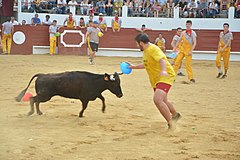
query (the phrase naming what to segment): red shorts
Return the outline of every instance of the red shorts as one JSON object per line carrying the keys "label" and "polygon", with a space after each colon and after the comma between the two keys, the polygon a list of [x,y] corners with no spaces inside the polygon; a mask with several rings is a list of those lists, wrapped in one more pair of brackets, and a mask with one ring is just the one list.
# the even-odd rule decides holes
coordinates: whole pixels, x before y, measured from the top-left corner
{"label": "red shorts", "polygon": [[153,88],[155,92],[157,88],[158,89],[165,91],[167,93],[168,93],[171,87],[171,85],[166,83],[160,82],[158,84],[157,82],[156,88]]}

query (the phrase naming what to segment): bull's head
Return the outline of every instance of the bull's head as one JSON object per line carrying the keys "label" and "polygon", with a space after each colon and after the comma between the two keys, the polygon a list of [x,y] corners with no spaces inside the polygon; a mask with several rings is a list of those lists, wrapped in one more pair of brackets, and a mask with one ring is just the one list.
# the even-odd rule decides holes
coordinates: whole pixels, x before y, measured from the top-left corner
{"label": "bull's head", "polygon": [[119,74],[115,72],[115,73],[110,75],[106,73],[105,72],[104,79],[106,82],[107,80],[108,89],[119,98],[123,96],[123,95],[120,84],[120,79]]}

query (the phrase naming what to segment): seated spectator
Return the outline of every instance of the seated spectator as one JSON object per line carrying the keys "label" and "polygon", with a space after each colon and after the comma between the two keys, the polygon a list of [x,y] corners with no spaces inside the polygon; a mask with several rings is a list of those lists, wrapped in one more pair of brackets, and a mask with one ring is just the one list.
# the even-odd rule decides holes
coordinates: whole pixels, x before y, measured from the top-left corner
{"label": "seated spectator", "polygon": [[30,12],[30,10],[29,10],[33,2],[33,0],[22,0],[22,8],[21,6],[22,12]]}
{"label": "seated spectator", "polygon": [[72,28],[74,28],[76,24],[76,22],[74,18],[73,19],[73,15],[70,11],[69,15],[70,16],[66,18],[63,24],[64,27],[66,22],[67,22],[67,27]]}
{"label": "seated spectator", "polygon": [[57,6],[56,0],[46,0],[49,2],[47,3],[48,7],[46,8],[51,9],[52,9],[52,8]]}
{"label": "seated spectator", "polygon": [[173,10],[175,6],[174,1],[172,0],[168,0],[167,3],[167,17],[170,18],[168,17],[173,17]]}
{"label": "seated spectator", "polygon": [[150,1],[151,0],[147,0],[143,5],[143,7],[142,14],[146,16],[147,17],[152,17],[153,15],[152,10],[152,6],[153,6]]}
{"label": "seated spectator", "polygon": [[32,25],[36,25],[41,24],[41,20],[38,18],[38,14],[34,14],[36,15],[31,19],[31,23]]}
{"label": "seated spectator", "polygon": [[188,4],[187,9],[188,7],[188,12],[189,18],[193,18],[191,17],[196,18],[197,13],[198,5],[195,1],[196,0],[190,0],[192,1]]}
{"label": "seated spectator", "polygon": [[50,19],[50,16],[48,15],[46,15],[44,20],[42,22],[43,25],[51,25],[52,23]]}
{"label": "seated spectator", "polygon": [[94,15],[95,10],[94,7],[94,1],[90,0],[92,1],[89,1],[88,10],[87,14],[88,12],[88,15]]}
{"label": "seated spectator", "polygon": [[180,0],[173,0],[173,1],[175,7],[179,4]]}
{"label": "seated spectator", "polygon": [[32,13],[33,12],[36,11],[34,12],[41,13],[42,11],[42,7],[40,2],[42,1],[40,0],[33,0],[33,2],[31,6],[33,8],[30,9]]}
{"label": "seated spectator", "polygon": [[112,31],[114,32],[118,31],[116,32],[120,32],[121,27],[122,23],[121,19],[119,18],[118,13],[115,13],[115,17],[113,18],[111,23],[112,27]]}
{"label": "seated spectator", "polygon": [[66,0],[58,0],[57,9],[57,14],[65,14],[66,10],[66,3],[67,5]]}
{"label": "seated spectator", "polygon": [[235,5],[236,9],[236,18],[240,18],[240,0],[237,0]]}
{"label": "seated spectator", "polygon": [[210,17],[215,18],[217,13],[218,13],[218,4],[214,1],[216,0],[212,0],[211,4],[210,2],[209,5],[209,11]]}
{"label": "seated spectator", "polygon": [[206,0],[200,0],[198,7],[199,5],[198,10],[199,8],[198,13],[199,11],[199,17],[204,18],[206,18],[207,14],[208,6],[208,4]]}
{"label": "seated spectator", "polygon": [[142,0],[134,0],[133,2],[134,10],[134,14],[138,14],[137,15],[142,12],[142,6],[143,8]]}
{"label": "seated spectator", "polygon": [[184,0],[181,0],[178,5],[179,7],[179,13],[181,18],[187,18],[188,16],[187,7],[188,3]]}
{"label": "seated spectator", "polygon": [[126,4],[128,7],[128,16],[132,17],[133,15],[133,1],[129,0],[127,0]]}
{"label": "seated spectator", "polygon": [[10,23],[14,26],[15,25],[19,25],[18,21],[15,20],[15,17],[11,17]]}
{"label": "seated spectator", "polygon": [[89,18],[88,22],[86,24],[87,27],[90,27],[92,25],[93,21],[93,15],[90,15]]}
{"label": "seated spectator", "polygon": [[105,19],[104,18],[102,13],[99,13],[99,19],[97,21],[99,25],[100,30],[103,32],[107,32],[107,24]]}
{"label": "seated spectator", "polygon": [[106,0],[106,4],[105,4],[107,16],[112,16],[113,8],[113,4],[112,0]]}
{"label": "seated spectator", "polygon": [[80,5],[81,9],[80,7],[81,13],[81,15],[88,15],[89,11],[89,9],[88,0],[83,0]]}
{"label": "seated spectator", "polygon": [[149,28],[146,28],[146,25],[144,23],[141,28],[136,28],[136,31],[143,32],[147,31],[148,30],[153,30]]}
{"label": "seated spectator", "polygon": [[159,17],[159,12],[161,11],[161,7],[159,3],[156,1],[155,3],[154,1],[153,9],[154,17]]}
{"label": "seated spectator", "polygon": [[100,13],[105,14],[105,2],[103,0],[99,0],[96,4],[96,10]]}
{"label": "seated spectator", "polygon": [[166,8],[167,0],[156,0],[159,4],[161,8],[161,12],[165,12]]}
{"label": "seated spectator", "polygon": [[227,0],[220,0],[220,13],[227,13],[227,4],[228,4]]}
{"label": "seated spectator", "polygon": [[166,45],[165,47],[166,42],[164,38],[163,37],[162,33],[159,33],[159,36],[155,39],[155,43],[154,44],[158,46],[165,54],[166,51]]}
{"label": "seated spectator", "polygon": [[21,26],[22,25],[26,25],[26,20],[22,20]]}
{"label": "seated spectator", "polygon": [[86,28],[86,25],[83,17],[81,17],[80,20],[78,27],[81,28]]}
{"label": "seated spectator", "polygon": [[236,4],[235,0],[228,0],[227,7],[227,9],[228,11],[230,7],[235,7],[235,2]]}
{"label": "seated spectator", "polygon": [[78,3],[74,0],[72,0],[68,2],[69,9],[72,14],[75,15],[76,13],[76,6],[78,6]]}
{"label": "seated spectator", "polygon": [[114,0],[114,12],[118,12],[118,15],[121,15],[123,3],[123,0]]}

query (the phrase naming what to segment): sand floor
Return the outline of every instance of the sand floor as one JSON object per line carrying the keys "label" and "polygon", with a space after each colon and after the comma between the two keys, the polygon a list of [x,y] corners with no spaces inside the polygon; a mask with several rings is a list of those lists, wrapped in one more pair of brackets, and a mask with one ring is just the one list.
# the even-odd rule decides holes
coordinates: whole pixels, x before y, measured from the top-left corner
{"label": "sand floor", "polygon": [[[0,160],[7,160],[130,160],[192,160],[196,159],[203,160],[240,160],[240,62],[231,62],[227,79],[216,79],[215,61],[193,61],[193,68],[196,80],[196,84],[189,85],[180,83],[187,77],[178,77],[169,94],[169,98],[183,117],[176,125],[176,130],[168,132],[166,123],[152,102],[153,91],[149,83],[145,70],[135,70],[129,75],[121,75],[121,84],[124,96],[120,99],[108,91],[103,92],[106,99],[106,113],[101,113],[101,100],[90,102],[83,118],[78,118],[78,114],[81,108],[80,100],[53,97],[50,101],[40,105],[43,116],[36,115],[27,116],[29,109],[29,102],[17,102],[13,99],[24,89],[33,75],[37,73],[53,73],[76,70],[82,70],[97,73],[112,73],[119,70],[119,62],[126,61],[137,63],[141,62],[141,58],[127,58],[97,57],[96,64],[92,66],[88,65],[86,57],[74,56],[51,56],[47,55],[11,56],[5,55],[0,57],[0,73],[1,77],[0,86]],[[33,82],[28,91],[35,94]]]}

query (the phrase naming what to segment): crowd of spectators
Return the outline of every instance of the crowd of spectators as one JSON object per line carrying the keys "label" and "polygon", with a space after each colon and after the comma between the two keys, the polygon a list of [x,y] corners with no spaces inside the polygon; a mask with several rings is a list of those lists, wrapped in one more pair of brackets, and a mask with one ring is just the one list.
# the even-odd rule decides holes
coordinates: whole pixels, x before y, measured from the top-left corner
{"label": "crowd of spectators", "polygon": [[174,7],[179,7],[179,16],[182,18],[207,18],[209,17],[214,18],[220,15],[227,18],[228,11],[230,7],[235,7],[235,17],[240,18],[240,0],[22,0],[22,11],[25,12],[50,13],[63,14],[67,14],[71,12],[75,15],[97,15],[100,13],[107,16],[113,16],[114,13],[118,13],[121,17],[122,10],[122,6],[124,5],[128,6],[128,16],[155,17],[173,17],[173,13]]}

